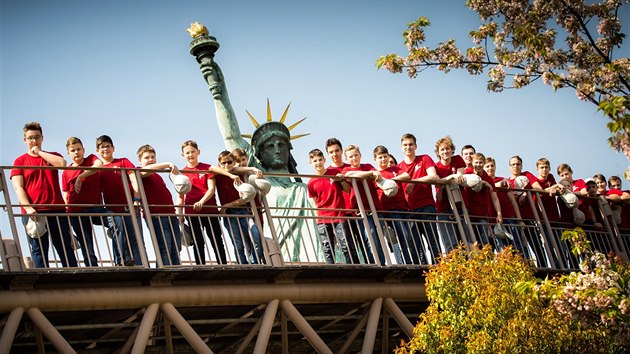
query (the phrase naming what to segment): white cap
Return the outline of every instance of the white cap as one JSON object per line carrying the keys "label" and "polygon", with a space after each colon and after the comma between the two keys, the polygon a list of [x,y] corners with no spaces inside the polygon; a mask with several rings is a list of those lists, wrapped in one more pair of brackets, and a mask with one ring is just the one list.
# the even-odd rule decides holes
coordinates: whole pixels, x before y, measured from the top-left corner
{"label": "white cap", "polygon": [[580,225],[581,225],[584,223],[585,219],[585,214],[578,208],[574,208],[573,211],[573,215],[575,224]]}
{"label": "white cap", "polygon": [[[523,189],[529,184],[529,180],[526,176],[522,175],[520,175],[514,179],[514,188],[517,189]],[[520,196],[525,192],[521,191],[515,191],[514,194],[518,196]]]}
{"label": "white cap", "polygon": [[181,174],[176,174],[170,173],[169,176],[170,179],[174,185],[175,189],[178,194],[185,194],[189,193],[192,188],[192,185],[190,179],[186,176],[180,173]]}
{"label": "white cap", "polygon": [[559,197],[563,200],[567,207],[572,208],[576,208],[579,204],[579,200],[577,196],[573,193],[567,190],[565,190],[565,192]]}
{"label": "white cap", "polygon": [[501,224],[496,223],[493,230],[494,231],[494,235],[492,235],[496,238],[503,239],[508,239],[513,240],[513,237],[502,224]]}
{"label": "white cap", "polygon": [[239,185],[234,187],[238,190],[240,198],[247,202],[253,200],[256,195],[256,189],[250,184],[246,183],[242,183]]}
{"label": "white cap", "polygon": [[180,225],[181,242],[184,247],[187,247],[195,245],[194,244],[191,227],[188,225],[182,222],[181,221],[179,227]]}
{"label": "white cap", "polygon": [[26,225],[26,231],[29,236],[33,238],[39,238],[47,232],[47,226],[46,228],[45,218],[36,217],[34,218],[30,217]]}
{"label": "white cap", "polygon": [[263,178],[259,178],[255,175],[250,175],[248,178],[248,183],[252,185],[266,195],[270,190],[271,188],[271,183],[267,180]]}
{"label": "white cap", "polygon": [[464,174],[463,176],[465,179],[466,185],[472,189],[473,191],[478,192],[482,189],[483,186],[481,177],[475,174]]}
{"label": "white cap", "polygon": [[381,178],[381,180],[377,182],[377,186],[382,189],[386,197],[391,197],[395,196],[398,192],[398,186],[396,182],[396,181],[389,179]]}

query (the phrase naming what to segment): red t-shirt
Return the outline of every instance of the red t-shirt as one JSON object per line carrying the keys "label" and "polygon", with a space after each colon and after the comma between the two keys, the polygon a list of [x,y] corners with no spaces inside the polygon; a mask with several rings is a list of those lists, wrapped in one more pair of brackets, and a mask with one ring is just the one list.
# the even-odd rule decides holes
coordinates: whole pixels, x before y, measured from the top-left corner
{"label": "red t-shirt", "polygon": [[[541,197],[541,201],[548,219],[551,222],[560,222],[560,216],[557,205],[556,196],[551,195],[551,196],[547,193],[542,192],[539,194]],[[542,189],[548,188],[556,184],[554,176],[550,173],[544,180],[537,177],[530,173],[527,176],[531,184],[538,182]]]}
{"label": "red t-shirt", "polygon": [[[508,191],[503,189],[495,189],[501,207],[502,217],[510,219],[512,218],[516,218],[516,214],[511,202],[508,197]],[[493,180],[493,185],[505,179],[504,177],[495,177]],[[490,215],[497,216],[496,211],[491,204],[489,211]]]}
{"label": "red t-shirt", "polygon": [[[345,168],[350,167],[350,164],[344,162],[343,166],[339,167],[331,165],[326,168],[330,171],[330,172],[335,174],[342,173]],[[350,192],[345,192],[344,190],[343,194],[343,198],[345,203],[345,208],[347,209],[351,208],[351,205]]]}
{"label": "red t-shirt", "polygon": [[175,214],[175,209],[173,206],[173,198],[171,193],[168,189],[162,177],[158,173],[154,173],[142,178],[143,187],[144,187],[146,201],[149,206],[150,213],[154,214]]}
{"label": "red t-shirt", "polygon": [[[346,212],[334,210],[322,210],[325,209],[344,209],[345,207],[344,192],[340,182],[327,178],[310,178],[307,184],[308,193],[310,198],[317,198],[317,215],[326,218],[317,219],[317,223],[331,223],[341,221],[333,218],[345,215]],[[334,169],[327,169],[323,176],[336,176],[339,172]]]}
{"label": "red t-shirt", "polygon": [[[387,197],[382,189],[378,188],[376,189],[378,197],[382,206],[383,210],[401,210],[406,211],[410,209],[406,199],[402,184],[402,183],[397,181],[398,191],[396,195],[392,197]],[[384,170],[381,170],[380,172],[383,178],[392,179],[405,172],[397,166],[391,166]]]}
{"label": "red t-shirt", "polygon": [[[557,202],[558,208],[560,212],[561,221],[567,223],[574,223],[574,218],[572,210],[568,208],[562,199],[558,197]],[[578,179],[573,181],[571,189],[572,192],[579,196],[579,192],[583,189],[587,188],[586,184],[583,179]],[[585,216],[588,217],[588,208],[583,204],[583,200],[584,199],[580,198],[578,207],[581,211],[585,213]]]}
{"label": "red t-shirt", "polygon": [[217,194],[220,201],[221,205],[224,205],[237,200],[241,198],[238,191],[234,185],[234,181],[230,178],[226,176],[220,175],[215,175],[216,187]]}
{"label": "red t-shirt", "polygon": [[[531,205],[528,198],[526,197],[520,202],[520,196],[515,196],[516,200],[519,207],[520,212],[523,219],[527,219],[534,220],[535,216],[534,212],[531,208]],[[515,188],[515,178],[510,176],[507,180],[510,188]],[[529,172],[525,171],[520,174],[526,176],[530,180],[533,175]],[[523,189],[527,190],[528,189],[532,189],[531,183],[529,182]]]}
{"label": "red t-shirt", "polygon": [[[375,180],[366,180],[367,184],[376,210],[383,210],[377,194],[376,189],[378,188],[376,185]],[[361,179],[357,179],[357,187],[359,188],[360,196],[363,206],[366,210],[366,212],[369,212],[369,204],[363,183]],[[360,164],[360,167],[356,168],[350,166],[343,169],[342,173],[346,173],[352,171],[377,171],[371,164]],[[358,209],[358,204],[355,193],[354,189],[351,184],[350,199],[350,209]]]}
{"label": "red t-shirt", "polygon": [[[431,189],[431,185],[427,184],[415,183],[411,193],[406,195],[407,202],[411,211],[426,206],[435,206],[435,201]],[[411,179],[416,179],[427,176],[427,169],[436,166],[432,158],[426,155],[415,156],[415,159],[409,164],[403,161],[398,164],[398,167],[403,171],[408,173]],[[407,183],[403,183],[402,186],[406,194]]]}
{"label": "red t-shirt", "polygon": [[[77,194],[75,190],[75,185],[77,177],[84,171],[81,170],[64,170],[62,173],[62,190],[68,194],[68,204],[102,204],[101,185],[101,177],[100,172],[88,177],[83,180],[80,193]],[[89,156],[85,157],[83,162],[79,165],[74,167],[92,167],[94,162],[98,160],[97,156],[91,153]],[[88,207],[68,206],[67,211],[71,213],[80,211]]]}
{"label": "red t-shirt", "polygon": [[[495,188],[493,179],[483,170],[482,174],[478,176],[484,181],[491,185],[491,189],[488,189],[485,185],[481,190],[477,192],[468,187],[462,188],[462,194],[464,202],[470,216],[485,217],[493,216],[490,213],[490,208],[494,209],[491,200],[491,193]],[[470,167],[467,167],[464,173],[467,174],[475,174],[474,169]]]}
{"label": "red t-shirt", "polygon": [[[209,214],[218,213],[216,198],[216,193],[209,199],[200,211],[194,211],[193,206],[196,202],[200,201],[208,190],[208,179],[214,179],[215,175],[212,173],[207,173],[181,172],[189,178],[192,186],[191,191],[184,196],[185,214]],[[200,171],[207,171],[210,169],[211,165],[199,162],[196,167],[190,167],[186,166],[181,170]]]}
{"label": "red t-shirt", "polygon": [[[458,169],[466,167],[466,163],[460,155],[457,155],[452,157],[449,165],[443,165],[441,161],[438,161],[435,165],[437,174],[439,178],[444,178],[450,175],[457,173]],[[442,191],[443,195],[441,200],[436,200],[436,208],[437,212],[445,212],[452,211],[452,209],[449,202],[446,191]],[[439,191],[440,187],[436,185],[436,191]]]}
{"label": "red t-shirt", "polygon": [[[109,209],[115,212],[123,212],[127,203],[127,199],[124,190],[120,168],[136,168],[127,158],[119,158],[114,160],[110,163],[104,163],[104,167],[110,168],[112,170],[104,170],[100,171],[103,196],[104,201],[108,208]],[[133,191],[131,184],[129,183],[130,192]],[[122,204],[118,206],[111,206],[116,204]],[[130,170],[125,172],[129,174]]]}
{"label": "red t-shirt", "polygon": [[[60,188],[58,171],[53,169],[11,169],[10,179],[18,175],[23,176],[24,184],[24,189],[31,204],[53,204],[56,206],[32,206],[36,211],[53,210],[64,210],[64,202]],[[15,159],[13,166],[52,166],[41,157],[37,156],[32,156],[26,153]],[[48,152],[54,155],[61,157],[60,153],[52,152]],[[21,213],[25,213],[24,207]]]}

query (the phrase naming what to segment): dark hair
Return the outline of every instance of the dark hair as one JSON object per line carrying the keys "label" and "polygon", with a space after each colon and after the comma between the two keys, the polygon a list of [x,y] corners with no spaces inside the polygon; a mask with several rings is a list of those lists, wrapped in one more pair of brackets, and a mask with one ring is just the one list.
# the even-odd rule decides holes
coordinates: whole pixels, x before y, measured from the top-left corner
{"label": "dark hair", "polygon": [[183,151],[184,148],[188,146],[191,146],[198,150],[199,149],[198,146],[197,142],[192,140],[188,140],[184,142],[181,147],[182,151]]}
{"label": "dark hair", "polygon": [[324,157],[324,156],[323,152],[319,149],[314,149],[309,152],[309,159],[316,157],[320,157],[318,156]]}
{"label": "dark hair", "polygon": [[25,124],[23,128],[23,132],[25,133],[30,130],[33,131],[39,131],[41,135],[42,134],[43,134],[41,126],[39,122],[29,122]]}
{"label": "dark hair", "polygon": [[102,135],[96,139],[96,146],[97,150],[103,143],[108,143],[113,146],[114,146],[112,139],[107,135]]}
{"label": "dark hair", "polygon": [[375,157],[380,154],[385,154],[389,155],[389,151],[388,150],[385,146],[381,145],[379,145],[374,148],[373,153],[374,157]]}
{"label": "dark hair", "polygon": [[461,150],[463,154],[463,151],[466,149],[472,149],[474,154],[475,152],[476,154],[476,149],[471,145],[464,145]]}
{"label": "dark hair", "polygon": [[343,150],[343,147],[340,141],[336,138],[329,138],[326,142],[325,147],[327,148],[330,146],[334,145],[338,145],[341,150]]}

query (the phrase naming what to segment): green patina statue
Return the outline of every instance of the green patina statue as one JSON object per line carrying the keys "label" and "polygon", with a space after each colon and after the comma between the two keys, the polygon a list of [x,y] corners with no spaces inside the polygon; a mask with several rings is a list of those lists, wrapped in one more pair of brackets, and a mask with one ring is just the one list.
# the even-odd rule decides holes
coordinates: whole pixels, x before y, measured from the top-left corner
{"label": "green patina statue", "polygon": [[[256,128],[251,137],[251,144],[244,138],[251,136],[242,134],[235,114],[230,101],[223,73],[214,59],[214,54],[219,47],[215,37],[209,36],[207,29],[198,23],[193,23],[188,31],[193,37],[190,52],[197,60],[214,99],[218,126],[226,147],[230,151],[236,148],[243,148],[249,156],[249,165],[261,169],[264,173],[279,174],[297,174],[296,163],[291,153],[292,146],[291,140],[305,135],[291,136],[290,130],[305,119],[303,119],[288,128],[284,123],[289,106],[285,111],[280,121],[272,121],[269,103],[267,103],[267,122],[260,124],[247,112]],[[322,261],[317,234],[312,202],[308,197],[307,186],[300,179],[283,176],[267,176],[272,185],[271,190],[266,196],[271,212],[278,242],[285,260],[290,261]],[[269,224],[265,223],[265,236],[270,237]]]}

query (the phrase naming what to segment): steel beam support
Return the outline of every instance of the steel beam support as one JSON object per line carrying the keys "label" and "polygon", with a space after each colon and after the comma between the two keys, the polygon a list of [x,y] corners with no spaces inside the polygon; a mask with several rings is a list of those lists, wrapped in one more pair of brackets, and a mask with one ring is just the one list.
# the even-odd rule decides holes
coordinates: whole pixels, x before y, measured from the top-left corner
{"label": "steel beam support", "polygon": [[262,323],[263,317],[260,317],[258,320],[250,330],[246,336],[242,340],[235,354],[241,354],[245,352],[245,350],[250,343],[253,338],[258,332],[260,328]]}
{"label": "steel beam support", "polygon": [[414,327],[407,317],[404,314],[397,305],[391,298],[386,298],[384,301],[385,308],[388,312],[395,320],[401,328],[402,328],[409,338],[413,338],[413,331]]}
{"label": "steel beam support", "polygon": [[367,322],[369,312],[366,311],[364,315],[361,319],[357,324],[354,329],[349,336],[342,347],[339,351],[338,354],[344,354],[347,352],[354,341],[358,336],[361,331],[365,326]]}
{"label": "steel beam support", "polygon": [[175,326],[184,337],[191,345],[197,353],[213,354],[212,350],[209,348],[203,340],[190,325],[171,303],[165,303],[161,305],[162,311]]}
{"label": "steel beam support", "polygon": [[142,318],[134,344],[131,353],[134,354],[140,354],[144,353],[150,336],[151,331],[155,321],[159,307],[159,303],[154,303],[148,306]]}
{"label": "steel beam support", "polygon": [[51,342],[60,353],[68,354],[77,353],[63,337],[48,320],[40,310],[36,308],[31,308],[26,311],[28,315],[36,326]]}
{"label": "steel beam support", "polygon": [[18,307],[11,312],[4,326],[0,340],[0,353],[9,353],[14,339],[17,328],[22,318],[24,312],[24,308]]}
{"label": "steel beam support", "polygon": [[272,330],[276,315],[279,304],[279,299],[273,299],[266,307],[261,325],[254,350],[253,354],[262,354],[266,353],[270,335]]}
{"label": "steel beam support", "polygon": [[282,300],[281,305],[282,309],[289,318],[296,326],[299,330],[307,339],[313,347],[318,353],[332,354],[333,353],[324,342],[317,334],[315,330],[313,329],[299,312],[290,301],[286,300]]}
{"label": "steel beam support", "polygon": [[382,298],[378,298],[373,301],[369,312],[369,316],[365,332],[364,337],[363,345],[361,353],[366,354],[373,353],[375,339],[377,334],[378,326],[383,300]]}

